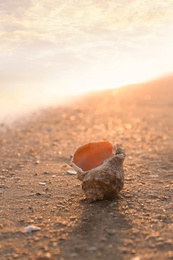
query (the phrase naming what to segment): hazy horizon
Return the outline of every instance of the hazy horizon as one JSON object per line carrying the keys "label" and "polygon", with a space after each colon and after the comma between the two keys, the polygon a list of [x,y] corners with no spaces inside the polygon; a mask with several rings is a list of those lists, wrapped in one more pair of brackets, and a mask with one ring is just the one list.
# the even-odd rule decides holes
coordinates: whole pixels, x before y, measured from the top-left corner
{"label": "hazy horizon", "polygon": [[14,1],[8,0],[4,1],[0,0],[0,32],[1,36],[0,49],[0,77],[1,81],[0,90],[1,113],[0,117],[14,112],[16,106],[20,110],[27,106],[37,106],[49,104],[57,100],[62,100],[64,96],[83,93],[93,90],[112,88],[148,80],[169,73],[173,72],[173,0],[155,0],[142,2],[138,0],[110,0],[106,1],[98,0],[79,1],[75,0],[52,0],[48,1],[30,0]]}

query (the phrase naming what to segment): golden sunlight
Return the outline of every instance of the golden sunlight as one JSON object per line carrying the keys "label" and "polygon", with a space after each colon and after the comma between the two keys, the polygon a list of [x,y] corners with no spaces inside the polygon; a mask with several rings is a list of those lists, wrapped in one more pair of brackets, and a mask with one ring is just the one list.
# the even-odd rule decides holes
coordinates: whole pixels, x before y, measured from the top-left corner
{"label": "golden sunlight", "polygon": [[33,96],[26,93],[34,93],[34,103],[49,103],[53,100],[57,99],[61,96],[73,95],[95,90],[120,87],[124,85],[145,81],[167,73],[172,72],[173,64],[173,54],[172,50],[173,42],[173,4],[172,0],[168,0],[146,1],[142,2],[138,0],[126,1],[116,1],[112,0],[106,1],[85,0],[77,1],[61,1],[50,0],[49,3],[45,1],[18,0],[14,1],[7,0],[0,3],[0,16],[1,24],[0,33],[1,37],[0,48],[0,53],[1,99],[6,99],[5,92],[9,94],[13,101],[18,100],[17,96],[21,95],[22,99],[32,103]]}

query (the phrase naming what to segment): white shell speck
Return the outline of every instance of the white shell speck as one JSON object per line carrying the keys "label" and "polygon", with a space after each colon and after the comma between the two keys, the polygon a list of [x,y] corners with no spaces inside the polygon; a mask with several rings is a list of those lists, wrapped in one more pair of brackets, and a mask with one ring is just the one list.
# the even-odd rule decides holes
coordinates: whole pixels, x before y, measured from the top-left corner
{"label": "white shell speck", "polygon": [[24,232],[28,233],[38,231],[42,228],[32,225],[30,225],[24,228]]}
{"label": "white shell speck", "polygon": [[45,186],[47,184],[44,182],[39,182],[39,185]]}
{"label": "white shell speck", "polygon": [[67,171],[67,174],[70,175],[76,175],[77,173],[77,171],[73,170],[71,170],[71,169]]}

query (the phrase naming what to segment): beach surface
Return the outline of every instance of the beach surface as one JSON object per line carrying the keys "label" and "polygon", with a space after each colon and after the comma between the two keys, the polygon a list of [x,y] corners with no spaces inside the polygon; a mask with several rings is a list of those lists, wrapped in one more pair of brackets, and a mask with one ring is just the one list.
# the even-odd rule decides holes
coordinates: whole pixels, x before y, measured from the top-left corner
{"label": "beach surface", "polygon": [[[53,259],[67,260],[72,259],[87,260],[104,259],[113,260],[126,260],[173,259],[173,128],[173,76],[151,82],[93,93],[72,101],[68,104],[50,108],[34,113],[26,119],[21,119],[11,125],[1,124],[0,129],[0,255],[0,260],[27,259]],[[124,187],[117,199],[91,203],[87,202],[81,188],[81,184],[76,175],[69,174],[71,155],[78,146],[88,142],[101,140],[108,140],[114,143],[120,143],[127,154],[124,162],[125,174],[125,182]],[[30,224],[40,229],[34,232],[25,232]]]}

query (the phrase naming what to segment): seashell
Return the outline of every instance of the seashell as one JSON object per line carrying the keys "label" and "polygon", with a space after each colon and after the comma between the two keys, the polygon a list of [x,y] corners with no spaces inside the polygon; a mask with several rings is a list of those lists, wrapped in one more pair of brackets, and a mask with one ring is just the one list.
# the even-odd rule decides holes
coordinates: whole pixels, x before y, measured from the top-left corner
{"label": "seashell", "polygon": [[114,145],[108,141],[100,141],[98,142],[93,142],[85,144],[77,148],[73,155],[71,160],[71,164],[78,174],[78,179],[82,181],[82,188],[87,197],[88,201],[92,202],[98,200],[102,200],[106,198],[113,198],[117,196],[119,192],[123,187],[124,183],[124,177],[123,162],[125,158],[125,154],[119,144]]}

